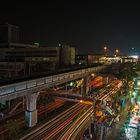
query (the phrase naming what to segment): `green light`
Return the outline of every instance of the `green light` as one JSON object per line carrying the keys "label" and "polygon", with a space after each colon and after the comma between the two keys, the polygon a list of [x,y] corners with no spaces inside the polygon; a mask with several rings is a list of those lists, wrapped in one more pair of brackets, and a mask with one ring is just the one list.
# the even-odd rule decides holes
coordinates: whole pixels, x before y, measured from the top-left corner
{"label": "green light", "polygon": [[74,83],[72,82],[70,82],[70,86],[73,86]]}
{"label": "green light", "polygon": [[37,42],[36,42],[33,44],[39,47],[41,45]]}

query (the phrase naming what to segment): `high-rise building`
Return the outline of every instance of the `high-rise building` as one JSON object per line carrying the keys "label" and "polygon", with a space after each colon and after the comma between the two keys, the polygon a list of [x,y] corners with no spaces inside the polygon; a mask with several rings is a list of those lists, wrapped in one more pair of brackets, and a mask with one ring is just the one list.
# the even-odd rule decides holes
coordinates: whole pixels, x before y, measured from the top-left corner
{"label": "high-rise building", "polygon": [[20,32],[20,28],[17,26],[6,23],[4,24],[0,24],[0,48],[35,48],[39,46],[37,44],[33,44],[33,45],[21,43],[20,37],[21,33]]}
{"label": "high-rise building", "polygon": [[5,24],[1,24],[0,27],[0,46],[7,47],[5,46],[9,47],[10,45],[10,43],[19,43],[20,41],[20,30],[18,26],[13,25],[6,23]]}
{"label": "high-rise building", "polygon": [[72,47],[68,45],[62,45],[60,48],[60,65],[68,65],[66,66],[70,65],[74,65],[75,63],[75,48]]}

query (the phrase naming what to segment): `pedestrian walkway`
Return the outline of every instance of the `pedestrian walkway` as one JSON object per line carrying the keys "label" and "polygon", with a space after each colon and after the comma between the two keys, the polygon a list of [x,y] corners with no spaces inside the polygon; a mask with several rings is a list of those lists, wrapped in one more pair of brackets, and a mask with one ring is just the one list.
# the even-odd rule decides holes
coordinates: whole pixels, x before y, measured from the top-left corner
{"label": "pedestrian walkway", "polygon": [[128,112],[127,110],[129,106],[129,103],[127,103],[125,108],[123,109],[122,110],[120,114],[120,121],[118,123],[117,122],[113,128],[112,128],[110,133],[107,137],[108,140],[119,140],[120,132],[120,130],[123,126],[127,118]]}

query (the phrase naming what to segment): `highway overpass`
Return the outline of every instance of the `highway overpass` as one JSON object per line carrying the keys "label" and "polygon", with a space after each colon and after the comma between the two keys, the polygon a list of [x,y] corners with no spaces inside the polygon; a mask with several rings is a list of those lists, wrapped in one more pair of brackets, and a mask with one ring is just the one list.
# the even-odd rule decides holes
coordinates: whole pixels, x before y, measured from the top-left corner
{"label": "highway overpass", "polygon": [[88,89],[87,88],[88,78],[91,74],[92,73],[96,73],[100,72],[104,70],[109,67],[107,65],[103,65],[101,66],[93,67],[76,70],[68,72],[60,73],[62,74],[57,74],[45,77],[33,79],[34,80],[28,80],[11,84],[5,85],[0,87],[0,101],[4,101],[14,99],[18,97],[25,96],[26,96],[26,100],[27,110],[25,113],[25,115],[30,127],[34,126],[37,122],[37,115],[36,102],[40,91],[56,85],[62,84],[67,82],[81,78],[84,78],[84,81],[82,87],[82,95],[86,95]]}

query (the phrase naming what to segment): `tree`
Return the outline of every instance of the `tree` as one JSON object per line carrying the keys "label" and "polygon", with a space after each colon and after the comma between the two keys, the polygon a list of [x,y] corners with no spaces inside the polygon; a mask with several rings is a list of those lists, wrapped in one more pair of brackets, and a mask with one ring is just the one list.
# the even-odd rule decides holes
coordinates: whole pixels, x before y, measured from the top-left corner
{"label": "tree", "polygon": [[138,76],[135,70],[131,68],[132,69],[128,68],[130,69],[125,69],[121,71],[115,76],[118,76],[116,77],[120,79],[124,79],[128,82],[127,83],[132,80],[133,80],[133,78]]}
{"label": "tree", "polygon": [[121,69],[119,73],[115,75],[118,79],[122,79],[125,80],[125,84],[128,88],[128,82],[133,80],[133,78],[138,76],[138,73],[137,75],[135,68],[134,70],[133,65],[129,64],[127,66],[126,64],[122,70]]}
{"label": "tree", "polygon": [[127,95],[129,87],[129,82],[134,80],[132,79],[138,76],[137,72],[136,74],[136,69],[134,69],[134,65],[130,63],[126,63],[128,64],[124,64],[124,66],[120,71],[119,73],[115,75],[117,78],[123,80],[123,88],[125,89],[122,89]]}

